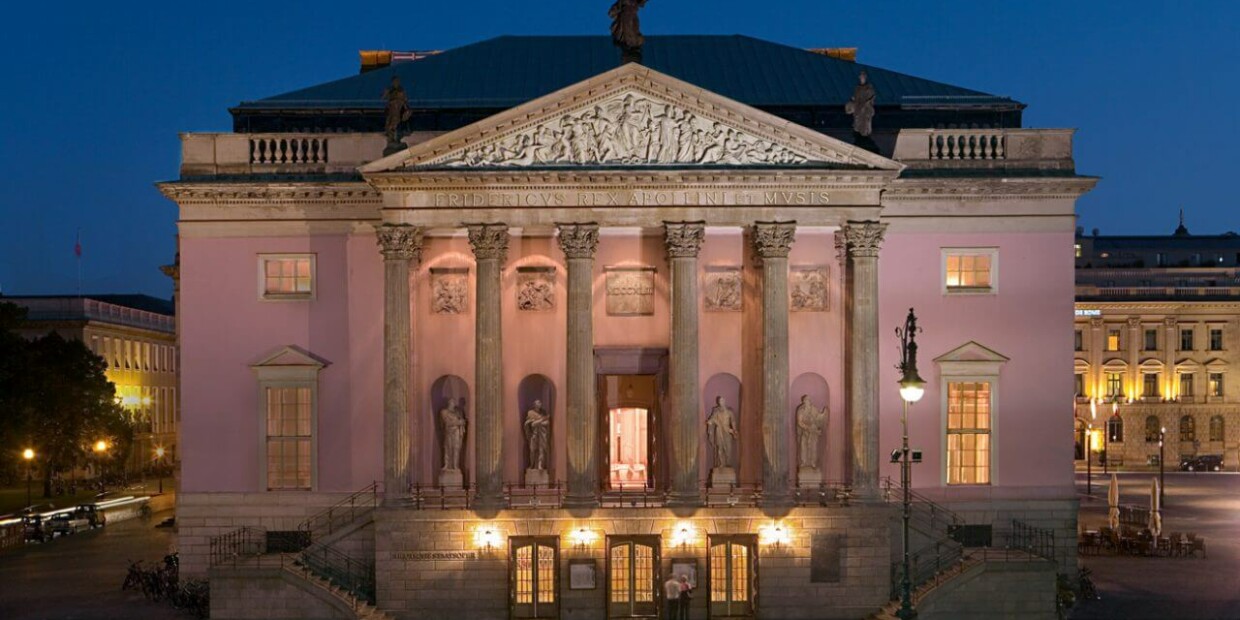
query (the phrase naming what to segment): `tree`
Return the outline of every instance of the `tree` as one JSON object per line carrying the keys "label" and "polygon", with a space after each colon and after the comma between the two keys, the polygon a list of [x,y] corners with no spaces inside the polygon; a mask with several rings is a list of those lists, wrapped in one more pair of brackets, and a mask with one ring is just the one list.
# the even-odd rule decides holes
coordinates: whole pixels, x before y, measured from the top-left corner
{"label": "tree", "polygon": [[9,476],[23,466],[19,455],[27,438],[23,436],[25,429],[24,412],[26,408],[24,401],[27,395],[22,386],[28,348],[26,341],[14,331],[26,317],[26,309],[8,302],[0,302],[0,475]]}

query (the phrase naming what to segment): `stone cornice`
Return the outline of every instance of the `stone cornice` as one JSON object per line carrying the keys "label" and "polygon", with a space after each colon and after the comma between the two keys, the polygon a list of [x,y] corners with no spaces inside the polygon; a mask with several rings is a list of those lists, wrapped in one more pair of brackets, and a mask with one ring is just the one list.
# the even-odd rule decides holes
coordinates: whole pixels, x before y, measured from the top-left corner
{"label": "stone cornice", "polygon": [[164,196],[179,204],[217,204],[224,203],[244,205],[292,203],[333,203],[345,202],[381,204],[381,194],[365,182],[317,183],[313,182],[299,183],[248,182],[244,183],[215,182],[158,182],[157,187]]}
{"label": "stone cornice", "polygon": [[1093,177],[1014,177],[984,177],[956,176],[930,179],[922,178],[901,178],[893,180],[887,187],[883,195],[883,201],[912,200],[927,198],[979,199],[990,200],[1006,197],[1021,198],[1032,196],[1051,198],[1062,198],[1075,199],[1096,187],[1098,179]]}
{"label": "stone cornice", "polygon": [[896,171],[840,170],[769,170],[716,168],[697,170],[555,170],[485,171],[464,169],[456,170],[375,172],[366,175],[366,180],[378,191],[467,191],[483,189],[489,190],[522,191],[553,188],[595,191],[617,189],[810,189],[884,190],[896,175]]}
{"label": "stone cornice", "polygon": [[1186,310],[1214,310],[1235,311],[1240,310],[1240,300],[1233,302],[1195,302],[1191,301],[1181,302],[1101,302],[1078,301],[1074,303],[1077,309],[1096,309],[1106,311],[1141,311],[1155,313],[1171,313]]}

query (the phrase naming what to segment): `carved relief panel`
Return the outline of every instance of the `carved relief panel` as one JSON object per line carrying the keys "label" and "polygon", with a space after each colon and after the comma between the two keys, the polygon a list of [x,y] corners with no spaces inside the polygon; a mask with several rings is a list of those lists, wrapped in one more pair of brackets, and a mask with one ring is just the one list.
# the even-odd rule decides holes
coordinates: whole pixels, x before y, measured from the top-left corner
{"label": "carved relief panel", "polygon": [[790,311],[797,312],[820,312],[828,310],[828,270],[826,266],[795,266],[790,268],[789,275]]}
{"label": "carved relief panel", "polygon": [[742,310],[742,280],[740,266],[708,266],[706,269],[704,287],[704,310],[710,312],[738,312]]}
{"label": "carved relief panel", "polygon": [[651,267],[605,267],[607,296],[606,305],[608,316],[648,316],[654,314],[654,282],[655,268]]}
{"label": "carved relief panel", "polygon": [[469,268],[430,268],[431,292],[431,310],[433,314],[442,315],[457,315],[466,313],[468,309]]}
{"label": "carved relief panel", "polygon": [[517,310],[522,311],[549,311],[555,309],[555,278],[556,268],[552,266],[528,266],[517,268]]}

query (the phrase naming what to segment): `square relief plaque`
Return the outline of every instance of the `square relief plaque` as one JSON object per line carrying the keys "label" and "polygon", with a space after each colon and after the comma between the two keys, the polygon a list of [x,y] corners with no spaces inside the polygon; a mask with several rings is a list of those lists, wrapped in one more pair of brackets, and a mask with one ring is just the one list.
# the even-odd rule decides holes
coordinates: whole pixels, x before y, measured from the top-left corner
{"label": "square relief plaque", "polygon": [[544,267],[530,266],[517,268],[517,310],[530,312],[555,310],[555,278],[556,268],[552,266]]}
{"label": "square relief plaque", "polygon": [[654,314],[654,267],[606,267],[606,307],[608,315],[617,316],[648,316]]}
{"label": "square relief plaque", "polygon": [[468,292],[469,268],[430,268],[431,284],[431,310],[434,315],[455,315],[464,314],[468,308]]}
{"label": "square relief plaque", "polygon": [[828,310],[828,271],[826,266],[795,266],[790,269],[789,277],[790,311],[797,312],[820,312]]}
{"label": "square relief plaque", "polygon": [[742,283],[741,268],[737,266],[708,266],[705,273],[704,294],[704,310],[710,312],[738,312],[742,310]]}

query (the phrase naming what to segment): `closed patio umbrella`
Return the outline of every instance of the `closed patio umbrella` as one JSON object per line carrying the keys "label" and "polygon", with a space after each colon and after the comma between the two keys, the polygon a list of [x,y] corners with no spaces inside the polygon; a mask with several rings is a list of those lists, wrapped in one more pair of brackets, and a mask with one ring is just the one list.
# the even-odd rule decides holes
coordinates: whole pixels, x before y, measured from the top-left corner
{"label": "closed patio umbrella", "polygon": [[1120,526],[1119,507],[1119,494],[1118,479],[1116,474],[1112,472],[1110,486],[1108,490],[1108,526],[1114,530],[1118,530]]}
{"label": "closed patio umbrella", "polygon": [[1158,479],[1153,477],[1151,493],[1149,522],[1148,526],[1153,536],[1158,537],[1161,533],[1161,520],[1159,498],[1160,496]]}

